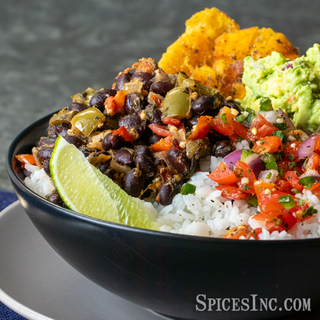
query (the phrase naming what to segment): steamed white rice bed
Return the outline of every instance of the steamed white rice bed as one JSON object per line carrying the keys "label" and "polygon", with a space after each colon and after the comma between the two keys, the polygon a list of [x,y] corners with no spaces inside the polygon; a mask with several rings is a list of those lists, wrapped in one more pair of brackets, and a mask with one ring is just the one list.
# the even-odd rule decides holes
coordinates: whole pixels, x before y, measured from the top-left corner
{"label": "steamed white rice bed", "polygon": [[[165,207],[156,202],[152,203],[133,198],[141,204],[148,213],[152,219],[158,222],[161,231],[182,234],[212,237],[222,237],[225,232],[231,228],[250,224],[250,218],[259,212],[259,208],[250,207],[245,200],[239,200],[231,201],[226,199],[221,196],[221,191],[215,189],[216,183],[208,178],[208,174],[217,167],[223,158],[208,157],[200,160],[200,167],[201,171],[194,174],[188,182],[196,186],[195,194],[190,194],[186,195],[178,194],[174,197],[172,204]],[[304,193],[298,194],[297,197],[309,201],[310,205],[317,209],[318,213],[311,218],[301,223],[299,223],[287,233],[286,231],[269,233],[265,228],[260,235],[261,240],[307,238],[315,238],[320,236],[320,200],[314,195],[309,190]],[[40,195],[45,197],[55,190],[53,183],[43,169],[37,169],[36,166],[31,166],[28,170],[33,173],[25,179],[26,185]],[[239,145],[238,148],[246,148],[245,145]]]}

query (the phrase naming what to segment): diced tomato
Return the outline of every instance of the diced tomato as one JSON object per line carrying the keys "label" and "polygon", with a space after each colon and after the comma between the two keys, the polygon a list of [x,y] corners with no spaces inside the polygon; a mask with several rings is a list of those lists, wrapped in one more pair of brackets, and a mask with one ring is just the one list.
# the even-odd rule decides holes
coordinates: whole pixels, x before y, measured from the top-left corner
{"label": "diced tomato", "polygon": [[162,97],[161,99],[161,96],[154,93],[155,94],[151,94],[148,96],[148,100],[153,101],[154,101],[157,106],[160,107],[162,103],[163,99]]}
{"label": "diced tomato", "polygon": [[302,141],[295,141],[290,143],[284,148],[285,158],[291,161],[292,161],[296,160],[298,157],[298,152],[300,145],[301,147]]}
{"label": "diced tomato", "polygon": [[286,160],[282,160],[278,162],[277,161],[277,166],[281,176],[284,177],[287,172],[290,171],[294,170],[301,174],[303,173],[303,171],[300,167],[301,164],[299,163],[293,162]]}
{"label": "diced tomato", "polygon": [[105,107],[106,110],[109,115],[114,115],[118,113],[122,113],[124,110],[125,101],[126,95],[125,91],[123,91],[119,90],[114,97],[112,96],[107,97],[104,103]]}
{"label": "diced tomato", "polygon": [[231,112],[231,109],[225,106],[226,107],[221,108],[217,116],[214,117],[212,121],[212,125],[213,129],[214,129],[222,134],[227,136],[233,134],[234,130],[233,123],[235,116],[236,115]]}
{"label": "diced tomato", "polygon": [[226,165],[223,161],[207,176],[211,179],[216,182],[220,184],[224,184],[229,185],[233,184],[237,181],[239,180],[236,176],[234,172],[226,166]]}
{"label": "diced tomato", "polygon": [[250,166],[244,162],[238,160],[234,168],[234,172],[236,176],[236,177],[240,179],[238,183],[239,190],[240,190],[245,193],[255,194],[254,183],[256,179],[254,172],[250,167]]}
{"label": "diced tomato", "polygon": [[255,215],[251,218],[261,223],[261,226],[268,230],[270,233],[277,230],[279,232],[284,230],[288,231],[289,230],[297,223],[297,219],[292,213],[284,211],[276,211],[266,212],[262,212]]}
{"label": "diced tomato", "polygon": [[200,116],[194,130],[190,136],[189,135],[188,139],[193,140],[201,139],[205,138],[207,134],[212,126],[213,122],[212,124],[213,118],[210,116]]}
{"label": "diced tomato", "polygon": [[299,177],[296,171],[288,171],[285,175],[285,179],[291,184],[292,188],[294,188],[301,192],[304,188],[304,186],[299,183]]}
{"label": "diced tomato", "polygon": [[21,163],[23,167],[27,164],[34,165],[36,165],[36,162],[34,156],[31,154],[21,154],[14,157]]}
{"label": "diced tomato", "polygon": [[247,139],[248,133],[248,129],[242,124],[234,120],[232,123],[234,129],[234,133],[241,137],[241,138],[246,139]]}
{"label": "diced tomato", "polygon": [[283,147],[282,142],[280,138],[275,136],[266,136],[257,140],[252,149],[255,153],[263,154],[264,153],[272,153],[279,152],[283,150]]}
{"label": "diced tomato", "polygon": [[155,123],[151,123],[148,127],[155,133],[160,136],[166,137],[167,136],[172,136],[172,133],[168,130],[167,130],[165,126],[162,126]]}
{"label": "diced tomato", "polygon": [[252,238],[256,240],[259,240],[260,238],[259,236],[262,232],[262,228],[255,228],[255,229],[248,233],[246,237],[248,239],[252,239]]}
{"label": "diced tomato", "polygon": [[278,179],[277,181],[276,179],[275,185],[276,185],[278,190],[286,193],[290,194],[292,193],[291,189],[292,191],[292,185],[286,180]]}
{"label": "diced tomato", "polygon": [[165,124],[169,124],[174,125],[176,126],[180,124],[180,120],[178,119],[167,117],[166,117],[162,119],[162,122]]}
{"label": "diced tomato", "polygon": [[166,138],[162,138],[157,142],[156,143],[151,145],[150,147],[151,151],[155,152],[166,151],[170,150],[173,146],[173,137],[171,136],[167,136]]}
{"label": "diced tomato", "polygon": [[320,199],[320,182],[313,184],[308,190],[310,191]]}
{"label": "diced tomato", "polygon": [[281,203],[279,203],[279,197],[284,195],[288,195],[286,192],[278,191],[275,184],[265,182],[261,180],[255,182],[254,185],[255,192],[257,196],[260,210],[263,212],[275,211],[282,210],[284,209]]}
{"label": "diced tomato", "polygon": [[259,114],[258,116],[254,118],[250,127],[248,131],[248,138],[252,141],[265,137],[272,134],[274,131],[279,130],[266,120],[263,116]]}
{"label": "diced tomato", "polygon": [[226,232],[223,236],[223,238],[234,239],[238,239],[242,236],[246,237],[250,231],[249,232],[249,227],[245,225],[243,225],[236,227],[232,228]]}
{"label": "diced tomato", "polygon": [[113,134],[122,136],[125,140],[130,142],[132,143],[134,142],[134,138],[133,137],[124,126],[122,126],[115,130],[112,130],[112,132]]}
{"label": "diced tomato", "polygon": [[318,136],[314,146],[314,150],[312,150],[318,154],[320,153],[320,136]]}
{"label": "diced tomato", "polygon": [[227,199],[232,200],[237,200],[246,198],[248,195],[248,194],[241,191],[237,186],[233,185],[218,185],[220,186],[216,186],[216,189],[222,191],[221,196]]}
{"label": "diced tomato", "polygon": [[320,155],[314,152],[313,152],[307,161],[305,167],[306,170],[315,170],[319,172],[320,172]]}

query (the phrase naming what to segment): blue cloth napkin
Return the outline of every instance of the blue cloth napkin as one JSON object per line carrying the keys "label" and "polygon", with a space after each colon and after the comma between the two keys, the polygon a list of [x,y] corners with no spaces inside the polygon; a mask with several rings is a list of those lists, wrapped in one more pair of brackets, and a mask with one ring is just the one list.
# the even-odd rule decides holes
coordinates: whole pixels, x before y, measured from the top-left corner
{"label": "blue cloth napkin", "polygon": [[[19,315],[10,309],[1,302],[0,303],[0,320],[26,320],[25,318]],[[12,203],[17,200],[17,196],[12,192],[0,191],[0,211]]]}

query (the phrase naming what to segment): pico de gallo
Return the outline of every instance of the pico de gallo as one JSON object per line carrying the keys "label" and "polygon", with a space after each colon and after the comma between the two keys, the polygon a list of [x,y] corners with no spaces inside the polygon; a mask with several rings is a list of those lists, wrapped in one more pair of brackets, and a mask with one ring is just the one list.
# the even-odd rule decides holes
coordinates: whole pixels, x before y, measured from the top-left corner
{"label": "pico de gallo", "polygon": [[236,150],[224,157],[222,162],[209,174],[210,178],[217,183],[216,189],[221,190],[221,195],[225,198],[232,200],[244,199],[251,205],[258,207],[258,213],[249,219],[249,226],[245,225],[232,228],[225,233],[224,237],[237,239],[241,237],[258,239],[263,227],[270,232],[277,231],[289,231],[298,223],[310,218],[318,211],[309,204],[308,200],[303,200],[298,196],[309,190],[320,199],[320,133],[311,134],[298,129],[293,124],[287,115],[281,110],[272,110],[270,99],[261,99],[260,112],[249,109],[244,110],[235,117],[225,110],[221,110],[221,120],[214,119],[212,123],[219,123],[218,130],[234,141],[245,139],[249,145],[249,149]]}

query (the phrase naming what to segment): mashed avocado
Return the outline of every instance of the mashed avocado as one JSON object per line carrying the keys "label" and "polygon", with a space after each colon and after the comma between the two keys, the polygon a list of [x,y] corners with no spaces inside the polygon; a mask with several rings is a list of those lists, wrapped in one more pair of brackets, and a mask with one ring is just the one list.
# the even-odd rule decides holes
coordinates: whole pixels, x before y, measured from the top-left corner
{"label": "mashed avocado", "polygon": [[255,61],[250,57],[244,58],[244,71],[242,80],[246,87],[246,97],[241,101],[241,105],[245,108],[249,107],[256,110],[260,110],[260,98],[265,97],[271,98],[273,109],[282,108],[292,119],[296,126],[304,130],[308,129],[314,131],[320,127],[320,44],[314,44],[314,46],[308,49],[305,56],[300,57],[294,60],[287,60],[281,53],[274,52],[269,56]]}

